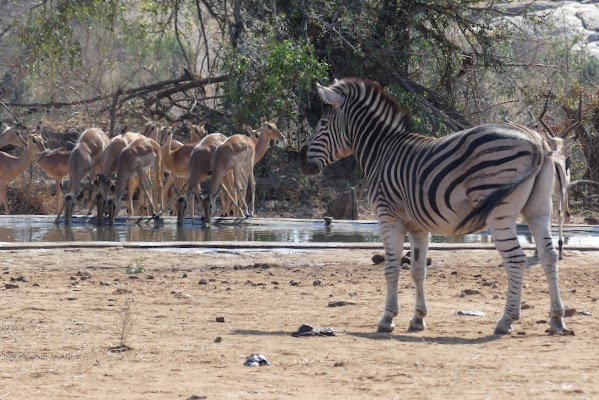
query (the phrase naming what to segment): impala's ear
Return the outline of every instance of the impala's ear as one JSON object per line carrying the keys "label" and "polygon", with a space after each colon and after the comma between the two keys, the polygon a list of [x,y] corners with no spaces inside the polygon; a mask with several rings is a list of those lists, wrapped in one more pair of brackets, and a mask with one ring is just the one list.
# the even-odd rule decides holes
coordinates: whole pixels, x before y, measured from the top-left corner
{"label": "impala's ear", "polygon": [[329,104],[336,108],[340,107],[344,101],[344,96],[340,93],[329,87],[325,87],[317,83],[318,92],[322,100],[325,104]]}
{"label": "impala's ear", "polygon": [[249,125],[245,124],[243,124],[243,127],[246,132],[251,136],[254,135],[254,131],[253,130]]}
{"label": "impala's ear", "polygon": [[266,116],[262,116],[261,119],[261,123],[263,124],[267,123],[267,119]]}

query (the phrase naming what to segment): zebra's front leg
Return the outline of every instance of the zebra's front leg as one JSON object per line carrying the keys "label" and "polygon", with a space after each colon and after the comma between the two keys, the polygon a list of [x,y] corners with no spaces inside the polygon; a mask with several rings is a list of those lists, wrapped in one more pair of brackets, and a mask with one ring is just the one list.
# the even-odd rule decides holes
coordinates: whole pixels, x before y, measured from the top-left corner
{"label": "zebra's front leg", "polygon": [[424,231],[410,232],[411,248],[411,270],[413,281],[415,285],[415,312],[413,317],[410,321],[409,327],[409,331],[423,331],[426,327],[424,318],[427,314],[427,310],[424,286],[427,272],[426,262],[429,243],[429,233]]}
{"label": "zebra's front leg", "polygon": [[508,282],[507,298],[503,316],[497,321],[496,325],[495,334],[510,334],[512,331],[512,322],[520,318],[521,308],[521,298],[523,283],[524,273],[526,269],[526,257],[517,237],[515,221],[508,226],[489,226],[494,243],[503,260],[503,264],[507,272]]}
{"label": "zebra's front leg", "polygon": [[393,322],[393,318],[398,315],[399,310],[398,299],[398,285],[400,270],[400,266],[406,232],[404,226],[395,221],[379,220],[380,234],[383,242],[385,251],[384,274],[386,282],[386,297],[384,313],[378,322],[377,332],[392,332],[396,326]]}

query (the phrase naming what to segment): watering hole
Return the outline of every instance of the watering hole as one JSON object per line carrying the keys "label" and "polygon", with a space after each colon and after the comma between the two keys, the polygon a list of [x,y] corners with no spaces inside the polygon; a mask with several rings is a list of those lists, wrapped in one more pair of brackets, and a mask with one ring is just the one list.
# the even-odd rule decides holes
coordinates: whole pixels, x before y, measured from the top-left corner
{"label": "watering hole", "polygon": [[[357,221],[337,220],[328,225],[323,220],[295,219],[276,219],[256,218],[248,219],[218,218],[207,228],[199,218],[187,218],[184,226],[177,226],[175,218],[166,217],[159,222],[151,221],[142,221],[137,224],[135,219],[117,218],[114,225],[96,226],[95,219],[77,215],[68,226],[63,223],[54,224],[54,216],[14,215],[12,216],[0,216],[0,243],[105,242],[142,242],[146,243],[169,242],[267,242],[290,243],[380,243],[379,229],[376,221]],[[599,248],[599,226],[577,225],[566,225],[564,229],[565,247],[574,247]],[[491,243],[491,239],[487,231],[449,239],[447,236],[432,235],[430,243],[457,243],[480,244]],[[522,245],[533,244],[527,225],[518,225],[518,235]],[[557,227],[553,226],[554,243],[557,245]]]}

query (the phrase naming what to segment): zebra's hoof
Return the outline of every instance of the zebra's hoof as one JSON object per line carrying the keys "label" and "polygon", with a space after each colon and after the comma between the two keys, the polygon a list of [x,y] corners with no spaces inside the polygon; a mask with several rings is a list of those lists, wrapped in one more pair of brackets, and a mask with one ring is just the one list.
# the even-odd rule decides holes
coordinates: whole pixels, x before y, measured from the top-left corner
{"label": "zebra's hoof", "polygon": [[560,316],[553,316],[550,320],[550,327],[548,331],[549,335],[573,335],[573,331],[570,330],[566,328],[565,324],[562,317]]}
{"label": "zebra's hoof", "polygon": [[408,329],[409,332],[414,332],[421,331],[425,330],[426,326],[426,325],[423,318],[415,317],[413,317],[410,321]]}
{"label": "zebra's hoof", "polygon": [[503,318],[498,321],[497,322],[494,334],[501,334],[499,335],[507,334],[511,334],[512,332],[512,328],[511,321]]}
{"label": "zebra's hoof", "polygon": [[387,311],[379,320],[377,330],[378,333],[391,333],[395,329],[395,325],[393,322],[393,317],[392,315],[388,315]]}

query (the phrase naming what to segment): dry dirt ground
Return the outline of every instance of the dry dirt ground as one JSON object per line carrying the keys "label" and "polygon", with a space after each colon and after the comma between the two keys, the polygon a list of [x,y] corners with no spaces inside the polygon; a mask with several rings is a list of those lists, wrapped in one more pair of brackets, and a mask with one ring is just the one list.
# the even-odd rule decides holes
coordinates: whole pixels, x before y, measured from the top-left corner
{"label": "dry dirt ground", "polygon": [[[522,318],[509,336],[493,335],[494,324],[502,312],[505,298],[506,278],[495,250],[433,250],[427,285],[429,313],[427,331],[409,334],[406,330],[414,305],[414,292],[409,271],[403,269],[400,284],[400,311],[393,334],[374,334],[384,299],[382,264],[375,265],[371,258],[381,251],[357,249],[310,250],[172,249],[155,250],[115,248],[0,250],[0,400],[9,399],[481,399],[599,399],[599,252],[567,251],[560,270],[561,297],[574,314],[565,320],[575,336],[547,336],[549,302],[546,281],[538,263],[527,271]],[[333,327],[337,337],[291,337],[304,322],[318,328]],[[243,366],[247,356],[262,353],[272,364],[258,367]],[[457,316],[463,310],[480,310],[485,316]]]}

